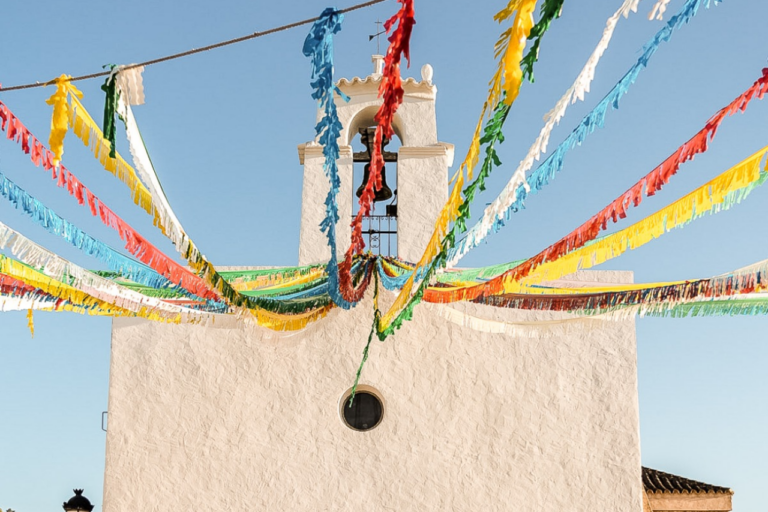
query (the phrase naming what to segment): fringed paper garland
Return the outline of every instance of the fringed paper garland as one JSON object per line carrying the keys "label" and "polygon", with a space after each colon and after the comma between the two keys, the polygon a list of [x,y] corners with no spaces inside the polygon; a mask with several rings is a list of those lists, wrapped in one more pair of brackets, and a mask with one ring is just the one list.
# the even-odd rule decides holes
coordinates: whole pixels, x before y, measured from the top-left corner
{"label": "fringed paper garland", "polygon": [[[378,334],[380,339],[384,339],[412,316],[413,309],[420,300],[429,277],[440,267],[444,265],[447,251],[455,243],[456,230],[464,228],[464,224],[469,215],[469,204],[474,197],[475,189],[484,190],[484,182],[494,165],[501,165],[493,147],[496,142],[503,142],[502,128],[510,107],[516,98],[523,79],[522,63],[525,41],[531,34],[533,23],[532,14],[536,1],[522,0],[512,0],[505,9],[496,14],[495,19],[501,22],[516,14],[511,28],[502,34],[496,46],[496,54],[501,56],[498,69],[492,80],[488,98],[483,106],[479,122],[467,155],[454,178],[452,191],[437,220],[435,229],[422,256],[417,264],[411,277],[404,285],[394,303],[382,317]],[[535,34],[536,46],[529,51],[530,56],[538,50],[538,43],[554,17],[559,14],[561,2],[546,2],[543,8],[544,14]],[[473,169],[479,158],[480,146],[483,142],[488,144],[485,160],[479,178],[463,190],[465,168],[468,179],[472,179]],[[483,120],[489,108],[494,112],[486,127],[482,139],[480,135]],[[532,65],[537,60],[535,56],[526,59],[527,74],[530,80],[533,76]],[[412,295],[414,278],[423,274],[426,278]],[[453,221],[455,226],[449,231],[448,227]]]}
{"label": "fringed paper garland", "polygon": [[[147,182],[146,186],[139,180],[134,169],[117,152],[114,160],[105,153],[107,143],[98,127],[77,98],[69,97],[75,105],[75,121],[73,127],[76,134],[87,145],[91,144],[94,149],[94,154],[102,163],[105,169],[113,173],[131,188],[134,193],[134,201],[154,217],[154,222],[160,229],[174,244],[177,250],[186,260],[194,272],[194,276],[200,280],[208,290],[208,294],[214,294],[213,300],[220,298],[232,307],[247,309],[261,326],[262,321],[270,328],[280,329],[285,325],[287,330],[299,325],[307,325],[303,320],[320,318],[311,311],[295,322],[286,319],[262,308],[252,299],[238,292],[223,278],[197,248],[186,234],[172,210],[162,189],[129,107],[125,102],[119,101],[119,110],[125,121],[132,155],[140,162],[140,167]],[[196,295],[207,298],[211,297],[197,293]]]}
{"label": "fringed paper garland", "polygon": [[393,139],[394,131],[392,124],[396,112],[403,99],[404,93],[400,71],[401,59],[404,55],[410,65],[410,37],[415,20],[414,13],[414,0],[398,0],[401,4],[400,10],[383,24],[386,32],[393,31],[388,38],[390,43],[386,52],[378,94],[384,101],[374,117],[377,124],[373,149],[371,157],[369,179],[359,199],[360,208],[352,222],[351,244],[346,253],[345,261],[340,267],[341,292],[347,302],[357,302],[359,293],[354,293],[350,286],[347,272],[351,267],[352,257],[361,253],[365,246],[362,233],[362,218],[370,215],[375,194],[381,187],[381,170],[384,165],[381,149],[383,138]]}
{"label": "fringed paper garland", "polygon": [[569,252],[584,246],[588,242],[595,239],[600,232],[607,229],[609,221],[615,222],[626,217],[626,211],[633,206],[637,206],[641,203],[643,195],[649,197],[655,195],[676,174],[683,163],[693,159],[695,155],[707,151],[709,143],[715,136],[723,120],[737,112],[744,112],[753,98],[762,99],[768,90],[768,68],[763,68],[761,77],[729,104],[714,114],[699,132],[682,145],[658,166],[583,224],[561,239],[507,274],[509,279],[517,280],[522,279],[543,263],[557,259]]}
{"label": "fringed paper garland", "polygon": [[117,86],[125,103],[129,105],[144,105],[145,99],[142,74],[144,70],[144,66],[137,66],[131,65],[131,67],[123,65],[115,67],[117,71],[116,78]]}
{"label": "fringed paper garland", "polygon": [[[282,329],[290,329],[323,316],[316,311],[302,312],[301,317],[296,319],[284,318],[292,315],[274,315],[269,311],[261,311],[252,299],[237,292],[218,274],[210,263],[197,251],[189,240],[184,254],[196,274],[190,272],[168,258],[121,220],[76,180],[72,180],[74,188],[69,191],[81,201],[81,195],[86,194],[93,215],[100,214],[103,222],[118,231],[126,242],[128,250],[175,284],[182,286],[193,294],[206,299],[216,301],[220,297],[211,290],[216,290],[229,304],[251,310],[258,322],[264,321],[269,328]],[[117,153],[114,159],[108,156],[108,144],[98,127],[82,105],[76,96],[70,95],[70,99],[74,104],[70,124],[76,134],[86,145],[90,145],[94,150],[94,154],[102,163],[106,170],[114,174],[130,187],[134,194],[134,202],[154,217],[155,224],[166,234],[159,212],[154,207],[151,193],[138,178],[132,167]],[[73,176],[68,172],[59,174],[59,184]],[[8,115],[10,111],[3,104],[0,110]]]}
{"label": "fringed paper garland", "polygon": [[108,140],[110,145],[109,157],[114,159],[116,156],[116,123],[115,118],[118,100],[120,93],[117,87],[117,82],[115,78],[117,71],[115,65],[111,65],[111,72],[101,88],[105,93],[105,101],[102,130],[104,134],[104,138]]}
{"label": "fringed paper garland", "polygon": [[[88,235],[58,215],[0,173],[0,195],[29,216],[37,223],[53,234],[63,237],[71,244],[89,254],[98,258],[116,271],[129,271],[132,279],[142,282],[163,284],[157,277],[132,264],[130,260],[105,244]],[[126,243],[126,249],[164,278],[199,297],[211,300],[217,300],[218,296],[212,293],[198,277],[165,255],[118,217],[84,187],[67,171],[60,169],[59,177],[66,176],[71,184],[77,183],[80,199],[86,193],[91,212],[100,216],[104,224],[114,229]]]}
{"label": "fringed paper garland", "polygon": [[240,290],[256,289],[261,287],[278,285],[288,280],[292,280],[308,274],[324,273],[325,268],[325,264],[320,265],[312,265],[293,267],[288,267],[270,268],[250,270],[220,270],[219,273],[234,287]]}
{"label": "fringed paper garland", "polygon": [[54,154],[53,165],[58,165],[61,160],[64,151],[63,146],[63,142],[68,129],[68,125],[72,119],[72,113],[71,108],[67,100],[70,94],[82,98],[82,94],[70,81],[72,77],[63,74],[55,80],[56,91],[51,97],[46,100],[47,104],[53,107],[51,123],[51,131],[49,139],[49,144]]}
{"label": "fringed paper garland", "polygon": [[328,276],[328,292],[336,305],[344,309],[349,309],[356,303],[349,300],[351,294],[347,287],[347,298],[340,287],[339,265],[337,258],[337,250],[336,225],[339,220],[337,197],[341,183],[338,173],[337,161],[339,157],[338,139],[342,130],[334,98],[334,92],[344,101],[350,100],[335,84],[333,73],[333,36],[341,30],[343,14],[329,7],[321,15],[312,26],[304,42],[303,51],[304,55],[311,58],[312,65],[311,80],[313,98],[318,101],[319,109],[323,111],[323,116],[315,128],[319,144],[322,146],[325,159],[324,170],[329,182],[329,190],[325,200],[326,214],[320,225],[320,230],[326,233],[331,256],[326,268]]}
{"label": "fringed paper garland", "polygon": [[708,0],[687,0],[679,12],[644,46],[642,54],[637,61],[591,112],[584,118],[578,126],[526,180],[524,172],[520,172],[524,165],[515,172],[499,196],[485,209],[482,219],[476,223],[449,254],[449,266],[453,266],[473,248],[479,245],[490,233],[499,231],[504,225],[504,219],[523,208],[524,202],[531,190],[540,191],[562,169],[565,155],[572,149],[582,144],[588,135],[604,125],[605,118],[610,109],[617,109],[620,100],[626,93],[661,45],[670,39],[674,32],[693,19],[702,4],[708,7]]}
{"label": "fringed paper garland", "polygon": [[603,311],[626,306],[654,306],[658,311],[661,306],[671,308],[678,304],[695,301],[721,299],[734,296],[747,296],[763,290],[768,282],[768,260],[763,260],[747,268],[711,278],[664,284],[609,285],[598,288],[547,289],[547,295],[537,295],[535,290],[522,294],[508,294],[479,298],[476,302],[493,306],[529,310],[566,311],[584,314],[593,311]]}
{"label": "fringed paper garland", "polygon": [[658,0],[649,14],[648,17],[649,20],[663,20],[663,15],[667,8],[671,0]]}
{"label": "fringed paper garland", "polygon": [[[72,287],[47,276],[6,256],[0,254],[0,273],[5,274],[13,278],[20,280],[53,296],[89,310],[98,310],[113,316],[136,316],[132,312],[96,298],[85,292]],[[147,318],[154,320],[162,320],[158,314],[148,314]]]}
{"label": "fringed paper garland", "polygon": [[481,296],[520,292],[527,286],[557,279],[582,269],[590,268],[643,245],[677,227],[683,227],[696,218],[726,210],[747,197],[754,188],[762,184],[768,177],[768,173],[761,170],[761,163],[768,150],[767,146],[704,185],[648,217],[626,228],[570,253],[556,260],[544,263],[520,283],[513,278],[513,269],[483,284],[465,288],[428,289],[424,298],[429,302],[445,303],[466,300],[473,300]]}
{"label": "fringed paper garland", "polygon": [[[532,168],[534,162],[546,151],[551,133],[554,128],[565,115],[569,105],[574,103],[578,100],[584,101],[585,94],[589,92],[591,83],[594,78],[597,65],[608,46],[611,40],[617,24],[621,16],[628,17],[631,12],[636,12],[639,0],[625,0],[621,7],[607,20],[603,35],[597,46],[571,86],[555,105],[555,107],[544,116],[545,124],[523,160],[513,174],[525,173]],[[450,256],[446,266],[451,267],[456,265],[463,254],[454,249],[450,251]]]}
{"label": "fringed paper garland", "polygon": [[52,253],[0,222],[0,249],[7,249],[25,264],[33,268],[42,268],[42,273],[58,281],[65,281],[72,287],[83,291],[94,297],[114,306],[130,311],[140,317],[178,322],[183,314],[194,314],[198,312],[166,303],[153,297],[147,297],[88,271]]}

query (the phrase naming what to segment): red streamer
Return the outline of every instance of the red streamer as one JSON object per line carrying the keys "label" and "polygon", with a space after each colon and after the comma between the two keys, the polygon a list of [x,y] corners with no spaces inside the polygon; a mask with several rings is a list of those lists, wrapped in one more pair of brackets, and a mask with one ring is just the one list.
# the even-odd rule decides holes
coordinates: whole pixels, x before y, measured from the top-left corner
{"label": "red streamer", "polygon": [[22,143],[22,150],[31,156],[32,162],[38,167],[41,163],[45,169],[52,171],[52,178],[56,179],[59,187],[66,188],[69,194],[77,200],[80,205],[87,203],[92,214],[99,217],[105,225],[116,231],[125,243],[125,249],[144,263],[175,284],[200,297],[218,301],[218,295],[211,291],[203,280],[164,254],[112,211],[88,189],[69,171],[62,165],[57,168],[52,165],[54,154],[35,138],[12,112],[0,100],[0,128],[7,133],[7,138]]}
{"label": "red streamer", "polygon": [[644,193],[648,198],[661,190],[678,171],[681,165],[708,149],[708,144],[714,137],[720,125],[725,118],[738,112],[744,112],[751,100],[755,98],[762,99],[768,90],[768,68],[763,68],[761,77],[749,88],[709,119],[704,128],[682,145],[670,156],[624,193],[576,229],[532,258],[483,284],[458,290],[444,290],[428,289],[423,298],[428,302],[445,303],[466,300],[473,300],[483,296],[498,294],[503,290],[503,282],[510,279],[519,280],[527,276],[542,263],[555,260],[597,238],[600,232],[606,230],[610,220],[614,223],[625,217],[628,209],[641,203]]}
{"label": "red streamer", "polygon": [[395,113],[403,101],[404,93],[400,69],[402,55],[406,58],[410,66],[410,38],[415,21],[414,14],[414,0],[397,0],[402,4],[400,10],[383,24],[387,33],[396,25],[396,27],[388,38],[390,43],[384,61],[381,81],[378,92],[383,101],[375,117],[377,125],[373,150],[371,157],[369,178],[359,200],[360,209],[351,224],[352,232],[350,246],[346,253],[344,261],[339,263],[339,281],[340,291],[345,300],[356,303],[363,295],[370,279],[365,281],[365,287],[353,287],[351,269],[353,256],[361,253],[365,247],[362,232],[362,218],[370,215],[376,191],[381,189],[381,170],[384,165],[381,149],[382,138],[392,139],[394,132],[392,125]]}

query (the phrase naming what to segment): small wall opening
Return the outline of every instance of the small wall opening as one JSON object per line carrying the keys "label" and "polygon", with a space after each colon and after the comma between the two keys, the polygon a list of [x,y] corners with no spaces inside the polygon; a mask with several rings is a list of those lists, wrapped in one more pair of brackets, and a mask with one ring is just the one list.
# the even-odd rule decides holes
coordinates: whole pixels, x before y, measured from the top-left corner
{"label": "small wall opening", "polygon": [[363,432],[371,430],[380,425],[384,417],[384,402],[378,390],[366,385],[358,385],[354,399],[350,405],[350,400],[352,389],[347,390],[342,396],[340,403],[340,417],[343,423],[349,428],[356,431]]}

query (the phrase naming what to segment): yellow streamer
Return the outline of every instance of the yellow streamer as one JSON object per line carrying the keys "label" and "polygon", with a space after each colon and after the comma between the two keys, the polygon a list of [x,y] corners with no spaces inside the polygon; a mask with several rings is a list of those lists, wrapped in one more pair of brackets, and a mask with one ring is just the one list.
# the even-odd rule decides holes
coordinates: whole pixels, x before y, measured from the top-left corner
{"label": "yellow streamer", "polygon": [[[115,158],[109,157],[110,143],[103,136],[102,131],[79,100],[83,95],[70,95],[73,114],[69,119],[69,125],[75,134],[85,145],[91,149],[104,168],[129,187],[134,202],[153,217],[153,222],[167,237],[167,231],[158,212],[154,206],[151,193],[141,181],[132,167],[117,153]],[[329,307],[296,315],[277,314],[258,307],[253,307],[248,309],[260,325],[275,330],[298,330],[303,328],[309,323],[325,316],[330,309]],[[204,258],[188,237],[189,249],[184,255],[193,271],[207,282],[210,288],[222,294],[225,281],[220,278],[213,265]],[[199,259],[191,258],[192,254],[199,254]]]}
{"label": "yellow streamer", "polygon": [[181,319],[181,314],[170,319],[149,308],[143,307],[139,312],[135,313],[96,298],[85,292],[53,279],[4,255],[0,255],[0,273],[6,274],[37,288],[44,292],[83,308],[90,314],[105,314],[111,316],[137,316],[155,321],[171,322],[178,323]]}
{"label": "yellow streamer", "polygon": [[240,291],[248,291],[257,290],[262,291],[277,290],[310,282],[322,277],[325,271],[324,267],[312,271],[302,276],[291,276],[282,280],[278,279],[273,279],[269,286],[264,286],[263,281],[234,281],[230,283],[235,290]]}
{"label": "yellow streamer", "polygon": [[31,337],[34,338],[34,324],[33,313],[33,309],[29,309],[27,313],[27,324],[30,331]]}
{"label": "yellow streamer", "polygon": [[630,226],[589,245],[571,252],[557,259],[544,263],[521,282],[513,281],[510,276],[503,281],[504,293],[519,293],[530,285],[558,279],[582,269],[587,269],[619,256],[629,250],[638,248],[676,227],[682,226],[707,212],[717,212],[734,200],[729,194],[737,194],[752,186],[764,177],[760,165],[768,150],[767,146],[690,193],[666,207]]}
{"label": "yellow streamer", "polygon": [[425,266],[429,264],[440,252],[442,239],[446,236],[449,226],[458,216],[459,208],[463,203],[461,192],[464,185],[464,169],[468,180],[473,179],[473,171],[479,160],[482,127],[486,114],[496,108],[504,92],[506,92],[505,103],[512,104],[517,97],[522,80],[522,70],[520,65],[527,38],[533,26],[533,13],[537,0],[511,0],[506,7],[493,17],[500,23],[510,18],[513,12],[516,12],[512,26],[501,35],[495,47],[496,56],[500,58],[498,68],[490,83],[489,95],[482,108],[480,117],[466,156],[452,180],[453,187],[448,200],[440,212],[432,235],[423,254],[410,277],[389,309],[382,317],[379,326],[379,331],[387,329],[410,300],[415,278]]}
{"label": "yellow streamer", "polygon": [[115,176],[131,190],[133,202],[152,216],[154,225],[160,228],[165,236],[166,231],[158,213],[153,205],[151,193],[140,180],[135,171],[123,158],[118,152],[115,159],[110,157],[110,142],[104,138],[100,128],[92,118],[79,100],[83,95],[71,96],[73,115],[69,117],[69,125],[77,137],[82,141],[84,145],[90,148],[96,158],[106,170]]}
{"label": "yellow streamer", "polygon": [[63,146],[63,142],[72,118],[71,108],[66,98],[71,94],[74,99],[74,97],[81,98],[82,94],[70,81],[73,77],[63,74],[54,80],[57,88],[55,93],[45,101],[46,103],[53,106],[53,110],[51,122],[51,130],[49,138],[49,144],[54,156],[53,164],[57,166],[60,162],[64,151]]}

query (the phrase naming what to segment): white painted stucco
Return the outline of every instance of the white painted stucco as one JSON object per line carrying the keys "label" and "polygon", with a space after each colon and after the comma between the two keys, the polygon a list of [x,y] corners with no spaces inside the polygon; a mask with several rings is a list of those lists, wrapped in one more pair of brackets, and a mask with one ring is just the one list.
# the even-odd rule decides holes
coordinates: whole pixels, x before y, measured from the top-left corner
{"label": "white painted stucco", "polygon": [[[483,333],[446,321],[436,305],[420,304],[413,319],[384,344],[375,341],[361,381],[379,390],[385,399],[386,417],[376,429],[363,433],[348,429],[339,418],[338,401],[352,382],[371,323],[371,301],[367,299],[352,311],[337,310],[302,332],[287,334],[240,326],[224,319],[215,326],[165,325],[130,319],[113,320],[104,512],[131,510],[178,512],[207,508],[234,511],[443,511],[585,511],[638,512],[642,510],[634,320],[620,322],[593,320],[544,327],[548,338],[522,337]],[[466,304],[449,307],[494,320],[529,321],[564,318],[564,314],[523,312]],[[632,281],[630,272],[584,272],[580,278],[592,281]]]}

